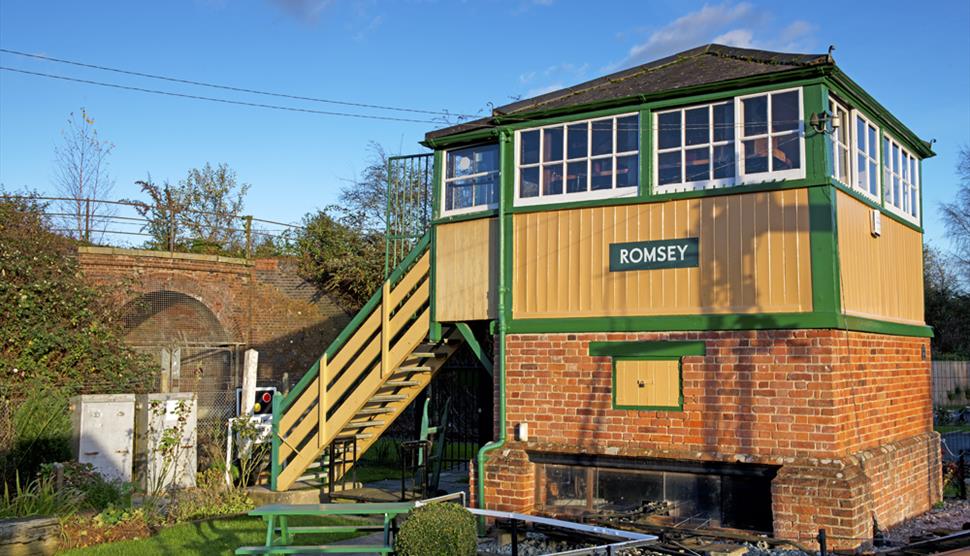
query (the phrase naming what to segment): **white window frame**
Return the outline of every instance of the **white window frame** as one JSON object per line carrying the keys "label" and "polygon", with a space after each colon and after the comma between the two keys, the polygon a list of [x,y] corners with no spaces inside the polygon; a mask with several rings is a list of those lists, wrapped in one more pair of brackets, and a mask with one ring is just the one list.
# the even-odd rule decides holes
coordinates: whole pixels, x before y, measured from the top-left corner
{"label": "white window frame", "polygon": [[[892,155],[892,149],[894,145],[898,148],[899,156],[896,160],[897,168],[902,160],[906,160],[910,169],[908,181],[903,173],[894,171],[884,164],[880,165],[882,169],[881,173],[885,178],[886,195],[884,205],[889,211],[905,219],[918,225],[920,221],[921,187],[921,176],[920,159],[891,135],[883,133],[883,136],[889,147],[888,152],[884,154],[888,163]],[[900,179],[902,202],[896,205],[897,199],[893,196],[892,177]],[[912,214],[906,211],[906,206],[910,200],[915,200]],[[910,189],[915,190],[915,196],[910,194]]]}
{"label": "white window frame", "polygon": [[[838,130],[833,127],[831,143],[832,169],[832,177],[847,187],[852,188],[854,183],[854,171],[855,165],[853,135],[854,124],[852,116],[852,112],[849,108],[831,95],[829,99],[831,109],[832,118],[837,118],[840,111],[846,116],[838,128],[844,130],[847,142],[843,144],[838,139]],[[846,156],[846,174],[841,176],[838,157],[840,149]]]}
{"label": "white window frame", "polygon": [[[803,89],[798,87],[766,91],[704,103],[656,111],[652,113],[653,141],[652,151],[653,169],[652,174],[654,194],[660,194],[730,187],[782,180],[803,179],[806,174]],[[664,149],[664,153],[678,150],[682,152],[681,164],[686,179],[685,153],[688,148],[685,144],[686,123],[684,111],[704,106],[712,107],[726,102],[733,102],[735,132],[734,137],[735,175],[731,178],[723,178],[659,185],[659,114],[681,111],[681,146],[677,148]],[[799,168],[750,174],[745,173],[743,155],[743,141],[767,137],[770,151],[772,137],[797,134],[799,143]],[[796,129],[777,132],[771,131],[771,95],[788,92],[798,91],[798,125]],[[743,137],[744,122],[743,100],[761,96],[768,96],[767,112],[768,116],[767,133],[749,137]],[[710,137],[713,142],[713,119],[711,125]],[[730,141],[719,141],[715,144],[725,144]],[[772,158],[769,153],[769,165]],[[711,152],[713,160],[713,146]]]}
{"label": "white window frame", "polygon": [[[641,185],[639,172],[642,165],[642,145],[640,139],[640,129],[637,130],[638,138],[638,148],[634,151],[617,152],[617,120],[632,116],[638,116],[638,127],[642,126],[639,111],[608,116],[556,123],[543,126],[517,130],[514,143],[514,166],[515,170],[514,187],[514,206],[527,206],[629,197],[638,196]],[[544,130],[558,127],[563,127],[563,150],[561,162],[564,170],[563,177],[562,193],[549,195],[544,195],[543,172]],[[585,159],[587,163],[587,185],[591,184],[592,176],[592,160],[608,159],[612,161],[612,179],[611,188],[578,192],[567,192],[568,165]],[[612,120],[612,134],[612,154],[592,155],[592,123],[604,120]],[[568,159],[568,126],[587,124],[587,148],[585,157]],[[637,154],[637,185],[618,188],[616,184],[617,176],[617,159]],[[521,134],[534,131],[539,131],[539,162],[524,165],[520,165],[521,147]],[[522,198],[520,193],[521,168],[539,168],[539,196]]]}
{"label": "white window frame", "polygon": [[[501,181],[500,177],[501,169],[501,164],[499,161],[499,168],[493,171],[487,172],[481,172],[454,178],[447,178],[448,153],[455,151],[478,147],[486,147],[494,145],[486,142],[486,144],[466,146],[445,150],[442,158],[441,181],[439,185],[440,197],[440,218],[458,215],[474,213],[497,209],[499,205],[499,200],[501,197]],[[447,187],[448,183],[461,180],[469,180],[493,174],[497,175],[496,184],[496,202],[485,205],[474,205],[466,207],[448,210],[445,208],[447,196]],[[500,144],[497,148],[501,149]]]}
{"label": "white window frame", "polygon": [[[746,184],[783,180],[800,179],[805,178],[807,162],[805,157],[804,106],[803,91],[801,87],[795,87],[768,91],[736,97],[736,124],[738,129],[736,143],[737,171],[740,182]],[[767,138],[769,151],[769,165],[774,162],[770,152],[773,137],[797,134],[799,145],[799,168],[784,170],[763,172],[750,174],[746,172],[743,150],[743,141],[761,138]],[[772,95],[797,91],[798,121],[796,129],[777,132],[772,131]],[[747,99],[754,98],[766,95],[768,100],[767,107],[768,120],[766,124],[767,132],[749,137],[744,135],[744,118],[743,101]]]}
{"label": "white window frame", "polygon": [[[851,128],[850,140],[852,144],[851,151],[851,188],[881,205],[883,188],[881,151],[881,142],[882,132],[881,128],[855,108],[850,111]],[[867,159],[866,177],[868,177],[868,169],[871,163],[875,161],[876,171],[876,180],[877,190],[875,194],[869,193],[868,180],[863,188],[859,182],[860,176],[858,170],[858,157],[862,153]],[[866,125],[867,131],[870,126],[875,129],[877,143],[874,150],[875,158],[869,155],[872,149],[868,144],[868,132],[866,140],[870,152],[863,152],[859,150],[858,135],[858,124],[860,120]]]}
{"label": "white window frame", "polygon": [[[731,186],[735,185],[737,181],[738,163],[738,150],[737,143],[738,127],[736,118],[737,114],[737,104],[731,99],[725,99],[720,101],[698,104],[653,112],[653,141],[654,193],[659,194]],[[709,119],[708,143],[686,146],[686,112],[702,107],[707,107]],[[686,179],[686,151],[702,148],[705,144],[708,148],[710,159],[709,167],[711,171],[709,179],[689,182]],[[659,121],[661,115],[667,114],[679,112],[681,117],[680,146],[662,149],[659,146]],[[735,171],[734,176],[727,178],[713,178],[713,152],[715,146],[723,146],[731,142],[735,142],[734,151],[734,163]],[[681,166],[682,175],[685,181],[661,185],[659,183],[659,155],[673,152],[680,152]],[[725,105],[730,105],[734,118],[734,139],[714,141],[714,106]]]}

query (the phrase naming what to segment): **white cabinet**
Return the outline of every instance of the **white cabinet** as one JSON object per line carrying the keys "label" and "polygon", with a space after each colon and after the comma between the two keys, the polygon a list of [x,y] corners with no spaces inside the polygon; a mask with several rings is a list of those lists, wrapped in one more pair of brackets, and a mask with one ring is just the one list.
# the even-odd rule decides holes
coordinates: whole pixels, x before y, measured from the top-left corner
{"label": "white cabinet", "polygon": [[132,478],[132,465],[134,430],[134,416],[135,396],[131,394],[118,394],[116,395],[84,395],[71,398],[72,426],[72,452],[78,462],[92,464],[96,471],[109,479],[118,479],[129,483]]}

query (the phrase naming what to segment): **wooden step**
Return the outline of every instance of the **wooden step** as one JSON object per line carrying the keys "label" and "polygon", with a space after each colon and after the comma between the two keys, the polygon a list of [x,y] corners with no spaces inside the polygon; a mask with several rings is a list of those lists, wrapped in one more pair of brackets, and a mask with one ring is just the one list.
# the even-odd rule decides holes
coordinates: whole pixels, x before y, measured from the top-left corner
{"label": "wooden step", "polygon": [[408,359],[419,358],[423,359],[428,358],[435,358],[443,355],[433,351],[415,351],[408,355]]}
{"label": "wooden step", "polygon": [[429,372],[433,369],[429,366],[415,365],[409,366],[402,366],[400,367],[392,373],[392,376],[398,374],[418,372]]}
{"label": "wooden step", "polygon": [[359,433],[355,434],[351,433],[346,433],[342,431],[337,434],[335,438],[342,439],[348,439],[352,437],[356,438],[357,440],[361,440],[369,438],[373,436],[373,433]]}
{"label": "wooden step", "polygon": [[370,415],[377,415],[391,413],[395,412],[395,408],[385,407],[368,407],[361,409],[355,413],[355,417]]}
{"label": "wooden step", "polygon": [[363,420],[352,420],[345,425],[343,429],[357,429],[368,428],[376,426],[383,426],[386,422],[386,421],[374,419],[365,419]]}
{"label": "wooden step", "polygon": [[369,404],[386,403],[391,403],[405,400],[409,397],[405,395],[390,394],[386,395],[376,395],[367,400],[365,403]]}
{"label": "wooden step", "polygon": [[399,388],[403,388],[417,386],[421,384],[419,381],[407,380],[396,380],[394,381],[388,381],[384,383],[381,387],[381,389]]}

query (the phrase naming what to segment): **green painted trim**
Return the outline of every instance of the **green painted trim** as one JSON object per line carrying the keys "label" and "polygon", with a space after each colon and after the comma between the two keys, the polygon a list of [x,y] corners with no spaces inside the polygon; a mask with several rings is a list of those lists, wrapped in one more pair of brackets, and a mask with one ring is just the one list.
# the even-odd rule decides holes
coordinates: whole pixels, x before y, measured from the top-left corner
{"label": "green painted trim", "polygon": [[281,402],[282,396],[280,392],[276,391],[273,396],[271,409],[272,413],[271,432],[271,459],[270,490],[274,491],[278,491],[278,479],[281,469],[279,458],[279,452],[281,444],[281,439],[279,433],[279,425],[282,413],[281,408]]}
{"label": "green painted trim", "polygon": [[[499,438],[482,446],[477,453],[477,466],[476,487],[478,508],[485,508],[485,460],[489,452],[499,449],[505,445],[507,437],[506,424],[506,342],[507,328],[511,313],[508,286],[511,282],[511,248],[507,236],[511,229],[511,216],[505,212],[509,205],[514,182],[512,171],[507,171],[514,163],[514,143],[511,133],[504,131],[499,138],[500,172],[500,185],[498,223],[498,246],[499,250],[497,328],[498,372],[493,375],[498,384],[498,424]],[[479,528],[484,531],[484,518],[479,520]]]}
{"label": "green painted trim", "polygon": [[473,353],[483,365],[490,376],[493,376],[493,365],[491,360],[485,352],[467,323],[461,322],[454,324]]}
{"label": "green painted trim", "polygon": [[587,208],[657,203],[674,200],[721,196],[760,192],[826,186],[830,184],[827,178],[818,182],[813,182],[807,179],[776,181],[699,190],[633,197],[567,202],[543,205],[512,207],[508,211],[516,214],[580,208]]}
{"label": "green painted trim", "polygon": [[653,112],[649,109],[641,108],[639,113],[640,131],[639,175],[638,196],[643,197],[650,196],[653,192],[653,135],[652,128]]}
{"label": "green painted trim", "polygon": [[433,225],[438,225],[466,221],[495,217],[498,213],[498,208],[494,209],[490,209],[472,213],[455,215],[439,218],[432,222]]}
{"label": "green painted trim", "polygon": [[657,331],[769,330],[780,329],[843,329],[903,336],[932,337],[932,329],[924,325],[913,325],[847,316],[832,312],[804,312],[800,313],[763,313],[759,314],[737,313],[727,314],[606,317],[551,318],[514,319],[508,325],[508,333],[519,334],[559,333],[651,332]]}
{"label": "green painted trim", "polygon": [[706,354],[706,345],[704,341],[617,341],[613,342],[603,341],[589,342],[588,353],[592,356],[646,356],[660,358],[673,358],[683,356],[702,356]]}
{"label": "green painted trim", "polygon": [[934,334],[932,327],[924,325],[917,325],[885,321],[849,315],[843,315],[842,318],[844,324],[841,328],[854,331],[867,332],[890,335],[933,338]]}
{"label": "green painted trim", "polygon": [[[380,302],[383,293],[379,288],[361,309],[330,344],[325,352],[329,361],[333,357],[377,306]],[[393,284],[398,282],[414,263],[429,247],[431,236],[430,229],[418,242],[412,250],[391,273],[387,280]],[[319,373],[319,358],[284,398],[281,407],[281,412],[286,411]]]}
{"label": "green painted trim", "polygon": [[[611,363],[612,367],[611,388],[611,404],[613,409],[625,410],[650,411],[682,412],[684,407],[682,358],[678,356],[670,356],[638,357],[634,356],[632,357],[614,357]],[[618,405],[616,401],[616,396],[617,390],[616,385],[617,363],[621,361],[641,361],[644,360],[677,360],[678,364],[678,405],[674,406],[650,406],[628,405]]]}
{"label": "green painted trim", "polygon": [[[429,231],[431,235],[430,246],[430,261],[429,284],[430,288],[429,303],[430,316],[429,331],[429,340],[433,342],[439,342],[442,336],[442,327],[436,316],[436,259],[437,253],[436,244],[437,228],[432,224]],[[443,153],[435,150],[434,157],[432,196],[432,218],[438,214],[440,209],[440,193],[442,189],[442,168]]]}
{"label": "green painted trim", "polygon": [[899,120],[860,86],[837,67],[834,67],[832,72],[827,77],[827,81],[835,91],[836,95],[846,99],[881,128],[889,128],[893,136],[905,143],[917,154],[924,158],[936,156],[928,144]]}
{"label": "green painted trim", "polygon": [[879,204],[868,197],[830,177],[830,184],[837,189],[862,202],[871,208],[878,209],[884,217],[891,219],[919,233],[924,233],[923,227],[903,218],[886,207]]}
{"label": "green painted trim", "polygon": [[836,198],[835,188],[830,187],[808,189],[809,211],[809,234],[811,261],[813,311],[820,314],[841,312],[840,271],[838,256]]}

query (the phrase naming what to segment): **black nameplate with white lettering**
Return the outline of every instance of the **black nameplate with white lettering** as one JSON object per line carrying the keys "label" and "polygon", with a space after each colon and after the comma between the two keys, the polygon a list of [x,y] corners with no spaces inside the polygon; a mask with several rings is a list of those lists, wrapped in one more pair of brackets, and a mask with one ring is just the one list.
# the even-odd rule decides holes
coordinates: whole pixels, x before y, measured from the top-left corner
{"label": "black nameplate with white lettering", "polygon": [[637,270],[695,267],[699,267],[699,238],[683,238],[676,239],[610,244],[610,272]]}

